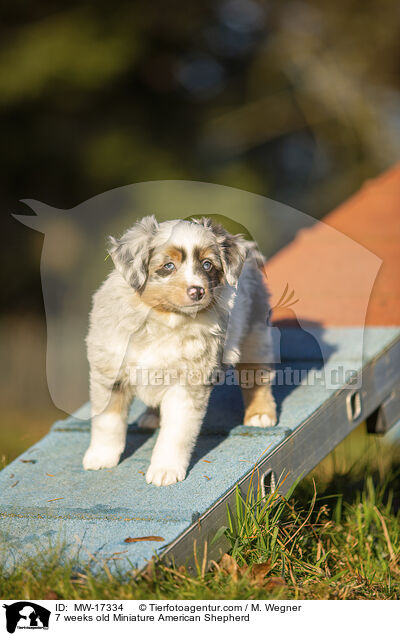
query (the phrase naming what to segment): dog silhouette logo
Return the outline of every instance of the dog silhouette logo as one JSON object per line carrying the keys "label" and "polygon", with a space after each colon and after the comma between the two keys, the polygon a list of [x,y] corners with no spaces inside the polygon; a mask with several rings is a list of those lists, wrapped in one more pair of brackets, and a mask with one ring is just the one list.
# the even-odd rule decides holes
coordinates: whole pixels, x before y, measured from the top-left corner
{"label": "dog silhouette logo", "polygon": [[3,606],[6,612],[6,626],[8,633],[13,634],[16,629],[48,629],[50,616],[51,612],[47,609],[35,603],[21,601],[10,604],[4,604]]}
{"label": "dog silhouette logo", "polygon": [[[80,419],[87,420],[87,411],[75,413],[82,403],[86,402],[89,390],[89,370],[85,345],[92,295],[113,268],[110,259],[106,259],[107,235],[120,236],[122,231],[147,215],[155,214],[159,222],[206,216],[225,226],[232,234],[241,233],[249,239],[255,239],[261,252],[269,256],[270,261],[266,266],[267,281],[274,300],[275,312],[285,310],[285,320],[292,305],[296,309],[291,326],[314,323],[313,341],[298,329],[312,347],[311,355],[319,357],[327,351],[322,340],[325,324],[335,327],[350,325],[363,326],[373,284],[382,261],[358,243],[327,224],[319,222],[304,213],[262,196],[216,184],[179,180],[151,181],[120,187],[98,195],[67,210],[54,207],[33,199],[22,200],[34,214],[13,214],[14,218],[28,227],[44,234],[40,268],[47,332],[46,372],[49,391],[55,407]],[[290,242],[306,242],[302,254],[307,254],[306,258],[289,262],[285,271],[270,266],[275,250]],[[291,343],[287,329],[282,335],[274,319],[271,329],[274,362],[279,362]],[[352,334],[352,360],[363,361],[363,330],[359,329]],[[300,297],[298,304],[288,287],[280,299],[276,294],[281,288],[283,275]],[[338,322],[326,322],[331,307]],[[317,242],[313,239],[316,223],[322,235]],[[337,267],[338,254],[347,267]],[[116,368],[125,353],[121,348],[119,361],[113,360]],[[338,317],[338,307],[343,306],[343,318]],[[321,279],[321,266],[327,277]],[[358,300],[354,305],[350,291]]]}

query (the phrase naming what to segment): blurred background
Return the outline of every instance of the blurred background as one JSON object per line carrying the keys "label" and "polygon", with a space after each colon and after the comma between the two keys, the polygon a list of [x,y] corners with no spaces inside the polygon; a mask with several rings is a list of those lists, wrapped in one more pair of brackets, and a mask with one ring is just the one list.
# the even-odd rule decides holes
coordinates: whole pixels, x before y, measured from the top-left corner
{"label": "blurred background", "polygon": [[[46,432],[53,421],[65,415],[53,406],[47,388],[45,362],[46,331],[39,265],[44,235],[20,224],[9,215],[31,213],[21,199],[36,199],[58,208],[70,208],[99,193],[128,184],[155,179],[188,179],[232,186],[270,197],[319,219],[357,190],[363,182],[393,165],[400,157],[400,8],[396,0],[338,0],[334,3],[323,0],[273,2],[269,0],[181,0],[142,2],[127,1],[86,3],[15,0],[2,3],[0,56],[1,152],[2,266],[0,333],[1,367],[0,453],[7,462]],[[58,238],[73,250],[81,238],[60,225]],[[55,267],[63,268],[64,262],[54,254]]]}

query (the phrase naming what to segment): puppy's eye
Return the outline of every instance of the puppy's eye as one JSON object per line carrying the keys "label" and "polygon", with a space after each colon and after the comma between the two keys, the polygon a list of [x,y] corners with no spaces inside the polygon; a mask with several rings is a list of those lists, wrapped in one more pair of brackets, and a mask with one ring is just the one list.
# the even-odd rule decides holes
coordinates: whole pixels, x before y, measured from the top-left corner
{"label": "puppy's eye", "polygon": [[170,272],[172,272],[175,268],[175,267],[174,263],[170,262],[168,262],[162,267],[166,270]]}
{"label": "puppy's eye", "polygon": [[205,271],[209,271],[211,270],[213,266],[211,262],[208,260],[204,260],[202,263],[202,267]]}

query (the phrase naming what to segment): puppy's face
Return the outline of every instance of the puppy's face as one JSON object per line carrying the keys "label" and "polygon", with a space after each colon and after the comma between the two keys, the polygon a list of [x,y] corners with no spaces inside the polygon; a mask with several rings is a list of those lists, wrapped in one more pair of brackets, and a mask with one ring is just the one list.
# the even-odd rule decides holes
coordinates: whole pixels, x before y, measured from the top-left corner
{"label": "puppy's face", "polygon": [[141,298],[147,305],[160,311],[189,313],[200,311],[206,308],[217,296],[219,287],[225,282],[222,264],[216,245],[206,240],[182,244],[173,239],[165,245],[154,249],[149,262],[148,277],[146,284],[141,294]]}
{"label": "puppy's face", "polygon": [[[204,310],[217,300],[224,284],[236,284],[244,258],[244,249],[240,242],[240,237],[235,237],[226,232],[221,226],[213,225],[209,219],[202,219],[196,222],[180,221],[158,224],[153,217],[147,217],[124,235],[120,241],[114,243],[114,248],[110,252],[117,268],[139,293],[142,301],[148,306],[158,311],[191,314]],[[142,228],[144,223],[149,230],[146,241]],[[140,246],[133,240],[138,233],[141,235]],[[151,229],[149,219],[152,219]]]}

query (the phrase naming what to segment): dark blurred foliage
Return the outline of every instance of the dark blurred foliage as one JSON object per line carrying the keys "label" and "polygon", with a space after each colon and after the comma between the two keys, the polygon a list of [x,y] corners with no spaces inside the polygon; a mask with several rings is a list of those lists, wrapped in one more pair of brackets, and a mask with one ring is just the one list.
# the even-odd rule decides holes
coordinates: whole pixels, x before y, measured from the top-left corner
{"label": "dark blurred foliage", "polygon": [[154,179],[196,179],[242,188],[276,199],[319,218],[355,191],[365,179],[378,174],[397,160],[399,148],[399,4],[394,0],[313,0],[307,1],[225,0],[82,2],[7,0],[2,6],[0,57],[1,152],[1,200],[3,233],[8,232],[2,248],[3,311],[22,314],[41,312],[39,263],[42,236],[10,219],[10,212],[26,213],[27,208],[18,200],[31,197],[61,208],[68,208],[98,193],[125,184]]}

